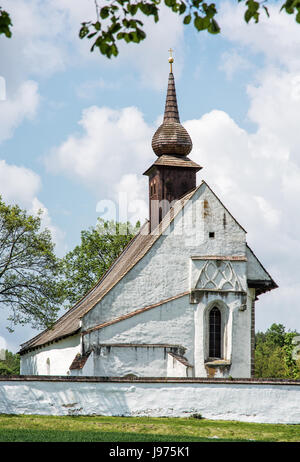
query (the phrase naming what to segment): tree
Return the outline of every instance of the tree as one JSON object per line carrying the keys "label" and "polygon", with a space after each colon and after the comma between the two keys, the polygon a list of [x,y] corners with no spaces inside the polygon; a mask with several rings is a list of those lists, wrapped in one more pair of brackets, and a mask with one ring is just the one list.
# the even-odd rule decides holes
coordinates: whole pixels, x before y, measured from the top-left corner
{"label": "tree", "polygon": [[5,350],[5,359],[0,360],[0,375],[19,375],[20,373],[20,356],[17,354],[12,354],[14,353],[7,351],[9,350]]}
{"label": "tree", "polygon": [[61,271],[65,278],[65,284],[66,300],[70,305],[74,304],[88,292],[91,288],[103,275],[133,237],[140,225],[137,223],[135,230],[130,223],[120,223],[112,221],[105,221],[99,218],[97,225],[81,232],[81,244],[76,246],[73,251],[69,252],[61,261]]}
{"label": "tree", "polygon": [[54,253],[54,247],[49,230],[41,231],[41,211],[38,216],[33,217],[16,205],[11,206],[4,203],[0,197],[0,305],[8,307],[12,313],[8,318],[12,325],[30,323],[34,327],[50,327],[55,319],[64,295],[60,278],[58,261]]}
{"label": "tree", "polygon": [[[122,40],[126,42],[139,43],[146,38],[146,34],[143,28],[143,22],[139,19],[144,16],[152,16],[156,24],[159,20],[159,6],[162,0],[107,0],[107,4],[100,8],[97,1],[95,0],[96,8],[96,20],[82,23],[79,34],[79,38],[95,39],[90,51],[93,51],[96,47],[104,55],[109,58],[118,55],[117,41]],[[220,33],[221,29],[215,18],[218,12],[215,3],[208,3],[202,0],[164,0],[164,4],[168,7],[176,14],[183,16],[183,21],[184,25],[193,24],[197,31],[205,30],[212,34],[216,34]],[[248,23],[252,20],[258,24],[262,10],[269,18],[269,12],[266,4],[269,0],[254,1],[256,0],[235,0],[239,3],[243,2],[245,5],[244,20]],[[300,0],[286,0],[281,6],[280,11],[284,10],[287,14],[294,14],[297,22],[300,23]],[[0,8],[0,33],[10,37],[12,24],[9,14]]]}
{"label": "tree", "polygon": [[272,324],[270,328],[265,333],[259,332],[256,335],[255,360],[255,377],[278,378],[286,378],[295,379],[300,378],[300,370],[298,365],[292,357],[292,353],[294,346],[292,342],[293,338],[298,335],[296,331],[288,332],[285,331],[285,327],[281,324]]}
{"label": "tree", "polygon": [[7,37],[10,38],[12,35],[11,29],[12,25],[11,19],[8,13],[2,9],[1,5],[0,7],[0,35],[3,34]]}

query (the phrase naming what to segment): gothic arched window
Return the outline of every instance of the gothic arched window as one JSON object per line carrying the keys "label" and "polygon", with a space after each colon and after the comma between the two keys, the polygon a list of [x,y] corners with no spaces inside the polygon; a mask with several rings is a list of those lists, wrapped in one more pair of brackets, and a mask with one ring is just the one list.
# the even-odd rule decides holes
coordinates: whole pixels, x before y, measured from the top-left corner
{"label": "gothic arched window", "polygon": [[209,358],[221,358],[221,312],[217,307],[213,307],[209,313]]}

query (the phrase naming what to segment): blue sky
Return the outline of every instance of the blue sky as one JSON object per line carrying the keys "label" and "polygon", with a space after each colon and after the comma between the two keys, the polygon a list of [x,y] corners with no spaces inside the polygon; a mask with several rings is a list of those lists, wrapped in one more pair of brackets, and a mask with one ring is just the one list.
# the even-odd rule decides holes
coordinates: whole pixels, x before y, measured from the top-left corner
{"label": "blue sky", "polygon": [[[6,81],[6,99],[0,102],[0,192],[8,203],[17,203],[33,213],[42,207],[44,211],[44,225],[51,229],[60,256],[80,242],[80,231],[94,225],[105,200],[117,201],[120,193],[127,193],[133,206],[128,218],[147,217],[147,180],[142,174],[155,158],[151,148],[151,138],[162,117],[169,68],[168,51],[171,46],[174,50],[174,71],[181,120],[190,133],[194,146],[190,157],[204,167],[197,178],[206,180],[247,232],[247,241],[280,287],[268,294],[263,295],[257,303],[256,328],[263,331],[274,322],[281,322],[288,329],[300,329],[300,311],[298,301],[300,275],[299,258],[300,135],[299,130],[300,98],[300,29],[292,17],[278,13],[280,1],[270,6],[271,19],[263,17],[260,24],[246,25],[243,20],[243,7],[235,1],[219,1],[219,22],[223,34],[213,36],[182,25],[182,20],[162,7],[161,22],[155,25],[150,20],[146,25],[148,37],[141,45],[120,46],[120,57],[108,61],[97,52],[89,53],[90,43],[78,39],[79,22],[95,18],[94,0],[13,0],[2,0],[1,5],[11,12],[14,25],[12,40],[0,39],[0,74]],[[38,333],[29,327],[18,327],[12,335],[5,329],[7,312],[3,311],[0,317],[0,342],[16,352],[19,345]]]}

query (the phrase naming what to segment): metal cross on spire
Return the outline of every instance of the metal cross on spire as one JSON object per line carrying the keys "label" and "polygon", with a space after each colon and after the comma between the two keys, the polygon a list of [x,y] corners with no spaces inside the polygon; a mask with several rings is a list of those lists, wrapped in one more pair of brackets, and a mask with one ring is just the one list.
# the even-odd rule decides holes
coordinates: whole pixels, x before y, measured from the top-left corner
{"label": "metal cross on spire", "polygon": [[174,62],[174,58],[173,58],[172,54],[174,50],[171,48],[168,50],[170,54],[169,60],[168,60],[170,64],[170,71],[172,74],[172,63]]}

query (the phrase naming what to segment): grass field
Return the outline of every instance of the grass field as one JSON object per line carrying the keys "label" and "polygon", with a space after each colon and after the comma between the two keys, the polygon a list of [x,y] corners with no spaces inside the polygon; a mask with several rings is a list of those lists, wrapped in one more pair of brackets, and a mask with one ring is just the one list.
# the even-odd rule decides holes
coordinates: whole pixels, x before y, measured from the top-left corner
{"label": "grass field", "polygon": [[114,417],[92,416],[48,416],[26,415],[0,415],[0,442],[195,442],[212,441],[216,442],[231,441],[300,442],[300,425],[266,424],[247,423],[228,421],[216,421],[192,418],[161,418],[139,417]]}

